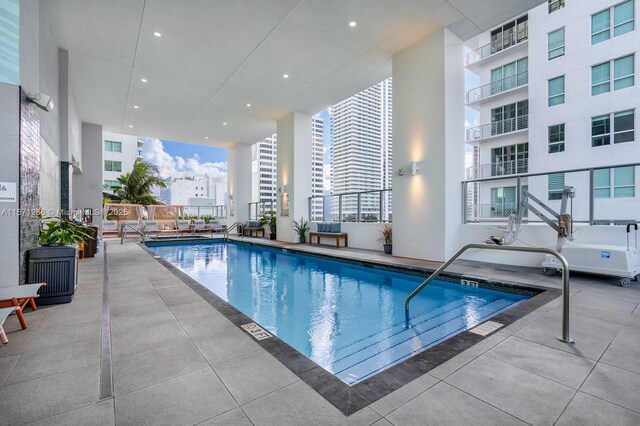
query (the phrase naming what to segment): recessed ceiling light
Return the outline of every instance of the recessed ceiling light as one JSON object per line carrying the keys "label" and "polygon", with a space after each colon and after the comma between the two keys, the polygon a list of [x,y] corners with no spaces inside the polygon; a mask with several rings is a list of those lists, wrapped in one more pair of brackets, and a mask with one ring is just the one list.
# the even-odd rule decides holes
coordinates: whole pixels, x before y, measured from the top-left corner
{"label": "recessed ceiling light", "polygon": [[222,126],[227,126],[228,123],[226,122],[221,123],[224,125]]}
{"label": "recessed ceiling light", "polygon": [[141,82],[146,83],[147,83],[148,80],[145,78],[141,78]]}
{"label": "recessed ceiling light", "polygon": [[207,136],[205,136],[204,139],[207,140],[210,138]]}
{"label": "recessed ceiling light", "polygon": [[139,109],[139,106],[138,105],[134,105],[133,108],[135,109]]}
{"label": "recessed ceiling light", "polygon": [[357,23],[356,21],[350,21],[348,25],[353,28],[354,27],[358,24]]}
{"label": "recessed ceiling light", "polygon": [[156,32],[153,33],[154,36],[159,38],[160,37],[163,35],[161,33],[156,31]]}
{"label": "recessed ceiling light", "polygon": [[287,74],[283,74],[283,78],[288,79],[289,77],[289,75]]}
{"label": "recessed ceiling light", "polygon": [[251,103],[247,103],[246,105],[247,107],[251,107],[252,106]]}
{"label": "recessed ceiling light", "polygon": [[127,127],[131,128],[135,127],[131,124]]}

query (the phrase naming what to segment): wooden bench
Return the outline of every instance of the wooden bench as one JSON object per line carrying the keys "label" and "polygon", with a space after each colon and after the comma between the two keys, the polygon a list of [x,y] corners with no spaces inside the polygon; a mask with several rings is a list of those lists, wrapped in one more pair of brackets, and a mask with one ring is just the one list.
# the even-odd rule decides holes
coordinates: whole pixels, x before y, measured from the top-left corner
{"label": "wooden bench", "polygon": [[344,240],[344,247],[348,247],[348,234],[341,232],[341,223],[319,223],[317,226],[317,232],[309,232],[309,244],[312,245],[314,240],[314,237],[317,238],[317,244],[320,244],[320,238],[331,238],[335,239],[336,243],[336,247],[340,247],[340,239]]}
{"label": "wooden bench", "polygon": [[247,225],[243,228],[243,235],[253,236],[254,232],[257,238],[259,233],[263,238],[265,235],[265,231],[263,226],[261,226],[259,222],[255,221],[249,221]]}

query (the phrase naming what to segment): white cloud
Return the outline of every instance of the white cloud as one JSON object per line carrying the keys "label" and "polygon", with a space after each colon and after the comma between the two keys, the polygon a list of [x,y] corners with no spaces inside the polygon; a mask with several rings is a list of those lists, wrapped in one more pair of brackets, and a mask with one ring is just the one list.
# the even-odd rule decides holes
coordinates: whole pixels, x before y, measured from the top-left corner
{"label": "white cloud", "polygon": [[177,174],[192,174],[198,176],[203,176],[207,175],[212,178],[215,182],[226,183],[227,167],[227,162],[201,162],[200,158],[196,153],[193,157],[186,159],[180,156],[172,157],[165,151],[162,142],[158,139],[145,139],[144,160],[159,167],[161,177],[165,178],[173,176]]}
{"label": "white cloud", "polygon": [[323,187],[324,191],[330,191],[331,189],[331,164],[325,164],[323,168]]}

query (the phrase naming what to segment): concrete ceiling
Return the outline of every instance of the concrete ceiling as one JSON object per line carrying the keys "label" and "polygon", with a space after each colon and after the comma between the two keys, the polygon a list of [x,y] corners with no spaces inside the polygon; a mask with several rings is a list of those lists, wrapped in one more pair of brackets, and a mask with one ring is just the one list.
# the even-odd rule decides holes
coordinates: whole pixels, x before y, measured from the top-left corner
{"label": "concrete ceiling", "polygon": [[[240,143],[252,144],[275,131],[275,121],[295,109],[313,114],[390,76],[392,56],[445,25],[465,40],[537,5],[544,0],[167,0],[46,0],[41,3],[60,47],[69,50],[71,77],[82,121],[103,124],[104,130],[194,143],[224,146]],[[347,23],[357,21],[353,29]]]}

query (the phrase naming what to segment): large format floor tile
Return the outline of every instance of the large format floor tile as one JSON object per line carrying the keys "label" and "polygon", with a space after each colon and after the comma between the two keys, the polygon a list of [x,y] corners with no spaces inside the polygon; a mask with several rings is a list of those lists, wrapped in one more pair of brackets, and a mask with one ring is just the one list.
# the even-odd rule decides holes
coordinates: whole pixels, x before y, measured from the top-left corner
{"label": "large format floor tile", "polygon": [[130,330],[119,334],[112,335],[112,355],[115,361],[118,361],[120,357],[128,356],[168,346],[176,345],[181,343],[186,344],[191,342],[188,336],[177,322],[172,322],[165,324],[146,328]]}
{"label": "large format floor tile", "polygon": [[581,388],[581,391],[635,411],[640,413],[640,375],[632,372],[614,367],[601,363],[599,363],[595,368]]}
{"label": "large format floor tile", "polygon": [[83,426],[115,426],[114,404],[112,399],[109,399],[55,416],[33,423],[29,426],[70,426],[74,425]]}
{"label": "large format floor tile", "polygon": [[640,414],[583,393],[579,391],[564,412],[556,424],[556,426],[595,426],[604,425],[627,426],[635,426],[640,425]]}
{"label": "large format floor tile", "polygon": [[636,327],[632,325],[625,325],[613,341],[602,357],[601,361],[608,364],[640,374],[640,327]]}

